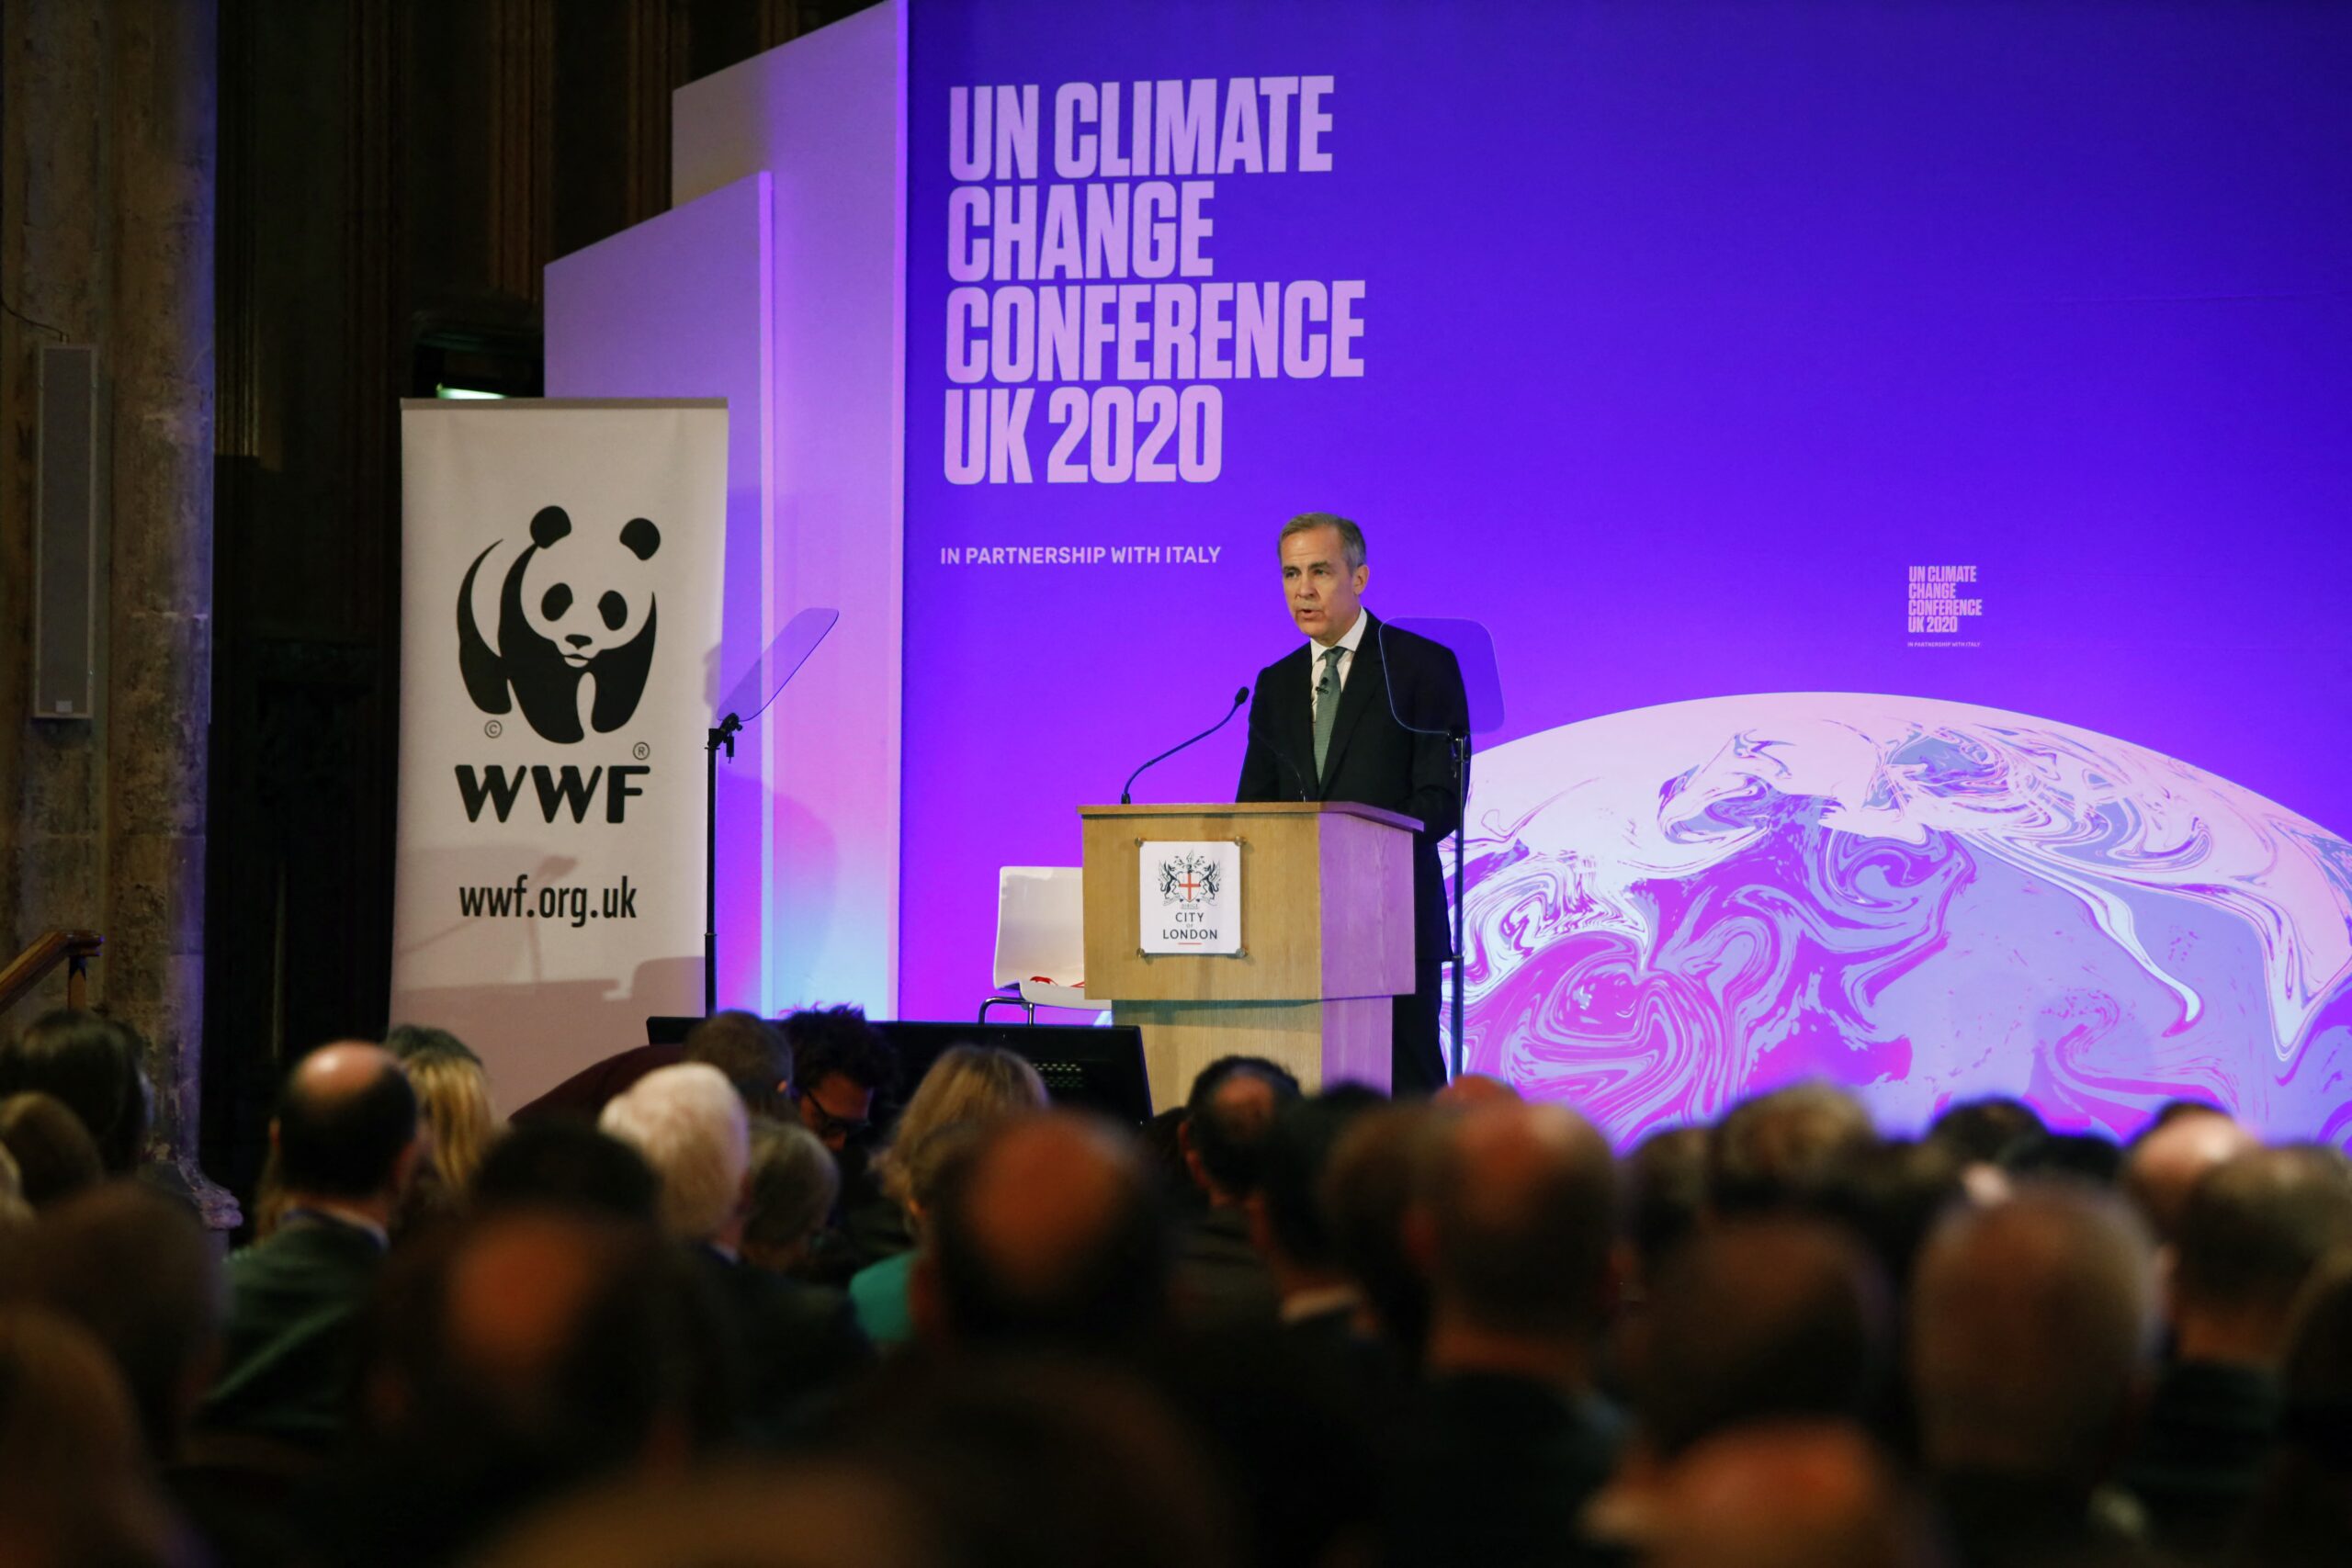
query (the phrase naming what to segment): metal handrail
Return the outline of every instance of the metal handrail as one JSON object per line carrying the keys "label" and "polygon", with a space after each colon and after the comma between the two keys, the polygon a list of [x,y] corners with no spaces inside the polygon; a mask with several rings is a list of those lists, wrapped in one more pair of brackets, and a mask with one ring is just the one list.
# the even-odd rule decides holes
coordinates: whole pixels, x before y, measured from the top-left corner
{"label": "metal handrail", "polygon": [[34,988],[61,963],[67,964],[67,1006],[77,1010],[88,1007],[87,964],[101,953],[105,938],[100,932],[74,930],[52,930],[44,933],[0,970],[0,1011],[5,1011]]}

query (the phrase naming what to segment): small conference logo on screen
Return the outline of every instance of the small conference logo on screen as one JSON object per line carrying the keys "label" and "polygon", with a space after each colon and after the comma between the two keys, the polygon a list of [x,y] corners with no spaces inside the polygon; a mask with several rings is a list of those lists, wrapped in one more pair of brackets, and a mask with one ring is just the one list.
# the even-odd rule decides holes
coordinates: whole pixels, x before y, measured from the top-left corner
{"label": "small conference logo on screen", "polygon": [[1908,648],[1978,648],[1984,607],[1978,564],[1913,564],[1906,569],[1905,623]]}
{"label": "small conference logo on screen", "polygon": [[[458,592],[458,665],[468,696],[491,719],[483,733],[494,740],[505,732],[500,716],[517,711],[539,740],[567,746],[623,729],[636,716],[646,690],[657,639],[657,607],[650,563],[662,544],[660,530],[649,518],[632,517],[614,527],[578,526],[561,506],[547,505],[532,516],[526,544],[503,573],[494,621],[486,627],[476,604],[476,587],[486,562],[509,541],[495,538],[472,560]],[[458,765],[455,778],[469,821],[480,822],[486,808],[503,824],[520,803],[537,804],[547,822],[602,820],[618,825],[650,766]],[[640,765],[650,751],[642,743],[631,750]]]}

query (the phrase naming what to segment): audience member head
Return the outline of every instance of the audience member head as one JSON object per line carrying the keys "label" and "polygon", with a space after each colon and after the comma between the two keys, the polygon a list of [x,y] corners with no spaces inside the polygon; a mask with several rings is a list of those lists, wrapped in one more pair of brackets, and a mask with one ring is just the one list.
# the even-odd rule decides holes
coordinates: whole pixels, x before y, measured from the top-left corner
{"label": "audience member head", "polygon": [[947,1173],[930,1221],[931,1247],[917,1266],[919,1326],[970,1345],[1036,1344],[1125,1350],[1140,1344],[1166,1320],[1172,1263],[1170,1231],[1157,1186],[1131,1140],[1114,1125],[1088,1116],[1051,1111],[999,1125]]}
{"label": "audience member head", "polygon": [[283,1189],[291,1202],[323,1201],[347,1205],[378,1206],[387,1214],[407,1185],[420,1153],[418,1103],[404,1071],[388,1052],[366,1043],[342,1042],[319,1047],[301,1059],[288,1076],[270,1130]]}
{"label": "audience member head", "polygon": [[2067,1178],[2102,1188],[2116,1188],[2120,1184],[2126,1156],[2123,1149],[2104,1133],[2095,1132],[2051,1132],[2028,1137],[2009,1148],[2000,1169],[2009,1178]]}
{"label": "audience member head", "polygon": [[684,1037],[681,1060],[711,1066],[725,1075],[752,1115],[775,1117],[788,1112],[796,1062],[793,1048],[781,1027],[749,1011],[729,1009],[696,1022]]}
{"label": "audience member head", "polygon": [[65,1103],[46,1093],[27,1090],[0,1100],[0,1144],[15,1160],[22,1199],[37,1210],[97,1183],[107,1173],[96,1144],[82,1122]]}
{"label": "audience member head", "polygon": [[1516,1089],[1502,1079],[1486,1074],[1465,1073],[1445,1084],[1431,1096],[1432,1102],[1442,1108],[1461,1110],[1487,1104],[1521,1102],[1523,1098]]}
{"label": "audience member head", "polygon": [[840,1194],[841,1179],[834,1159],[820,1140],[797,1121],[782,1122],[763,1115],[751,1123],[751,1159],[746,1217],[742,1227],[741,1253],[745,1261],[773,1272],[786,1272],[803,1260],[812,1238],[823,1225]]}
{"label": "audience member head", "polygon": [[733,1245],[741,1216],[750,1158],[748,1121],[741,1098],[718,1069],[703,1064],[682,1063],[649,1073],[607,1104],[599,1120],[599,1128],[635,1147],[661,1179],[659,1211],[663,1229],[680,1240]]}
{"label": "audience member head", "polygon": [[433,1168],[450,1195],[467,1193],[485,1155],[499,1134],[501,1122],[493,1109],[488,1074],[480,1057],[447,1031],[411,1025],[397,1028],[387,1037],[386,1049],[402,1063],[432,1137]]}
{"label": "audience member head", "polygon": [[614,1460],[649,1458],[648,1439],[673,1439],[677,1454],[723,1436],[704,1351],[696,1343],[712,1314],[693,1276],[638,1229],[583,1215],[544,1213],[493,1216],[465,1236],[451,1251],[442,1284],[438,1371],[481,1398],[503,1431],[539,1443],[572,1445],[583,1439]]}
{"label": "audience member head", "polygon": [[552,1116],[514,1125],[490,1149],[475,1177],[471,1201],[474,1210],[547,1208],[607,1215],[618,1220],[657,1224],[661,1187],[659,1178],[634,1147],[582,1121]]}
{"label": "audience member head", "polygon": [[1586,1377],[1585,1353],[1613,1305],[1613,1267],[1618,1215],[1617,1171],[1609,1145],[1587,1121],[1559,1106],[1491,1102],[1442,1119],[1419,1162],[1408,1219],[1408,1244],[1430,1280],[1433,1318],[1430,1360],[1435,1370],[1455,1369],[1498,1345],[1540,1344],[1547,1362],[1568,1357],[1559,1371],[1579,1382]]}
{"label": "audience member head", "polygon": [[1815,1200],[1816,1211],[1849,1226],[1874,1256],[1886,1280],[1899,1291],[1908,1285],[1918,1252],[1946,1210],[1966,1201],[1965,1158],[1956,1145],[1931,1135],[1926,1139],[1868,1145],[1852,1149],[1834,1165]]}
{"label": "audience member head", "polygon": [[2219,1109],[2188,1103],[2143,1133],[2132,1146],[2124,1164],[2123,1187],[2160,1241],[2171,1240],[2191,1190],[2208,1170],[2259,1145],[2256,1137]]}
{"label": "audience member head", "polygon": [[81,1326],[39,1306],[19,1304],[0,1308],[0,1561],[32,1565],[106,1564],[110,1568],[141,1568],[176,1561],[172,1524],[152,1483],[130,1402],[104,1347]]}
{"label": "audience member head", "polygon": [[943,1568],[964,1559],[946,1555],[936,1543],[922,1488],[888,1479],[876,1466],[849,1464],[837,1460],[801,1458],[789,1464],[739,1464],[680,1480],[659,1478],[596,1488],[567,1500],[525,1525],[483,1560],[483,1568]]}
{"label": "audience member head", "polygon": [[479,1062],[479,1056],[453,1032],[436,1026],[401,1022],[388,1029],[382,1043],[383,1048],[405,1066],[419,1055],[436,1053],[454,1055]]}
{"label": "audience member head", "polygon": [[[1100,1362],[1032,1353],[964,1358],[920,1366],[902,1362],[855,1401],[828,1457],[873,1464],[922,1496],[965,1568],[1225,1568],[1235,1562],[1231,1507],[1190,1431],[1136,1374]],[[1035,1138],[1051,1117],[1000,1129],[992,1142]]]}
{"label": "audience member head", "polygon": [[1260,1159],[1277,1109],[1300,1096],[1296,1077],[1276,1064],[1261,1057],[1228,1056],[1212,1063],[1197,1075],[1191,1089],[1182,1134],[1189,1175],[1214,1206],[1238,1206],[1256,1190]]}
{"label": "audience member head", "polygon": [[1178,1103],[1158,1111],[1138,1132],[1138,1138],[1149,1164],[1160,1179],[1165,1191],[1181,1212],[1193,1213],[1205,1208],[1205,1201],[1189,1172],[1182,1132],[1187,1113],[1185,1106]]}
{"label": "audience member head", "polygon": [[1314,1096],[1288,1101],[1278,1110],[1261,1153],[1257,1190],[1251,1201],[1254,1242],[1275,1272],[1278,1289],[1286,1278],[1333,1276],[1340,1269],[1338,1250],[1321,1197],[1322,1184],[1341,1137],[1355,1120],[1386,1103],[1375,1091],[1342,1084]]}
{"label": "audience member head", "polygon": [[2172,1243],[2169,1304],[2176,1352],[2180,1359],[2272,1367],[2282,1351],[2291,1310],[2312,1271],[2328,1252],[2352,1243],[2352,1178],[2341,1155],[2314,1146],[2250,1149],[2208,1170],[2192,1188],[2180,1213]]}
{"label": "audience member head", "polygon": [[148,1123],[148,1094],[138,1038],[127,1026],[90,1010],[59,1010],[39,1016],[16,1042],[0,1045],[0,1098],[28,1091],[46,1092],[62,1102],[85,1123],[108,1172],[126,1173],[138,1163]]}
{"label": "audience member head", "polygon": [[2075,1182],[2024,1184],[2011,1200],[1988,1208],[1954,1210],[1938,1227],[1918,1261],[1909,1309],[1908,1357],[1923,1458],[1932,1470],[2017,1476],[2089,1490],[2118,1457],[2146,1382],[2155,1335],[2152,1247],[2142,1224],[2118,1201]]}
{"label": "audience member head", "polygon": [[455,1562],[537,1503],[587,1485],[638,1474],[671,1476],[732,1432],[735,1367],[727,1323],[693,1260],[648,1227],[575,1210],[490,1210],[394,1253],[369,1310],[360,1379],[367,1419],[356,1496],[374,1561]]}
{"label": "audience member head", "polygon": [[134,1180],[116,1180],[56,1203],[13,1260],[14,1293],[81,1325],[110,1354],[131,1399],[151,1452],[159,1461],[172,1458],[215,1369],[225,1300],[220,1263],[210,1238],[187,1205]]}
{"label": "audience member head", "polygon": [[1662,1129],[1645,1137],[1626,1158],[1624,1174],[1628,1232],[1645,1282],[1654,1278],[1670,1254],[1698,1233],[1706,1213],[1710,1132],[1696,1126]]}
{"label": "audience member head", "polygon": [[2262,1566],[2339,1562],[2352,1532],[2352,1248],[2333,1255],[2312,1272],[2290,1325],[2278,1378],[2282,1404],[2277,1444],[2239,1544],[2238,1562]]}
{"label": "audience member head", "polygon": [[898,1065],[889,1044],[857,1007],[844,1006],[799,1011],[782,1021],[793,1058],[793,1099],[800,1119],[836,1156],[871,1128],[876,1098],[894,1088]]}
{"label": "audience member head", "polygon": [[1754,1422],[1797,1417],[1855,1418],[1871,1408],[1887,1368],[1891,1327],[1886,1286],[1873,1262],[1843,1230],[1817,1219],[1781,1214],[1715,1225],[1668,1258],[1650,1297],[1645,1354],[1639,1365],[1629,1368],[1637,1414],[1653,1446],[1667,1457],[1678,1454],[1704,1437]]}
{"label": "audience member head", "polygon": [[1952,1105],[1937,1116],[1929,1127],[1928,1138],[1951,1146],[1965,1164],[2000,1164],[2012,1147],[2024,1140],[2047,1131],[2040,1115],[2023,1100],[2007,1097],[1988,1097]]}
{"label": "audience member head", "polygon": [[1355,1119],[1333,1149],[1321,1193],[1340,1264],[1361,1291],[1383,1337],[1409,1362],[1418,1364],[1426,1344],[1430,1313],[1428,1280],[1407,1251],[1404,1238],[1405,1216],[1412,1197],[1414,1172],[1423,1147],[1446,1115],[1425,1103],[1390,1103]]}
{"label": "audience member head", "polygon": [[1839,1160],[1876,1139],[1867,1111],[1852,1094],[1823,1082],[1804,1082],[1770,1091],[1736,1105],[1716,1126],[1710,1145],[1709,1205],[1717,1215],[1750,1214],[1802,1205],[1815,1196]]}
{"label": "audience member head", "polygon": [[1847,1424],[1821,1422],[1749,1427],[1704,1439],[1682,1457],[1668,1479],[1661,1533],[1645,1560],[1647,1568],[1930,1568],[1943,1561],[1919,1508],[1862,1433]]}
{"label": "audience member head", "polygon": [[893,1130],[891,1148],[882,1156],[877,1168],[887,1192],[904,1206],[910,1201],[910,1187],[906,1155],[941,1128],[964,1122],[987,1127],[1012,1117],[1045,1110],[1050,1101],[1046,1088],[1034,1067],[1015,1053],[999,1048],[966,1044],[951,1047],[934,1061],[909,1100]]}

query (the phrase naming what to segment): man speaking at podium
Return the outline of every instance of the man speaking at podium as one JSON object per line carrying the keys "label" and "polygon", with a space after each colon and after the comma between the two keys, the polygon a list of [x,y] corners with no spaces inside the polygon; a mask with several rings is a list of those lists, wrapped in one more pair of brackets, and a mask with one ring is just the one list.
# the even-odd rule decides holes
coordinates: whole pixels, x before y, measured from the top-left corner
{"label": "man speaking at podium", "polygon": [[1252,696],[1248,745],[1236,798],[1240,803],[1298,800],[1356,802],[1396,812],[1422,823],[1414,848],[1415,991],[1395,1000],[1392,1051],[1394,1093],[1430,1093],[1446,1082],[1438,1033],[1442,973],[1451,943],[1439,843],[1453,830],[1461,812],[1447,736],[1467,731],[1466,700],[1457,660],[1446,647],[1382,623],[1359,604],[1369,575],[1364,537],[1355,523],[1329,513],[1307,512],[1283,525],[1278,545],[1287,605],[1307,643],[1260,671]]}

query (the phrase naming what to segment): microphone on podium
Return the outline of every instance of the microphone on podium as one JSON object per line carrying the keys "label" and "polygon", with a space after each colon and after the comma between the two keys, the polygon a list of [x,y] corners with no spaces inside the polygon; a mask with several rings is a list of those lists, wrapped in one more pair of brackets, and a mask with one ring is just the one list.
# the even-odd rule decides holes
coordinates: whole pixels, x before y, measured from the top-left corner
{"label": "microphone on podium", "polygon": [[1211,727],[1142,763],[1131,773],[1123,788],[1120,799],[1121,806],[1131,804],[1131,790],[1133,784],[1149,768],[1207,738],[1222,728],[1247,702],[1250,695],[1250,688],[1245,686],[1238,690],[1227,711]]}

